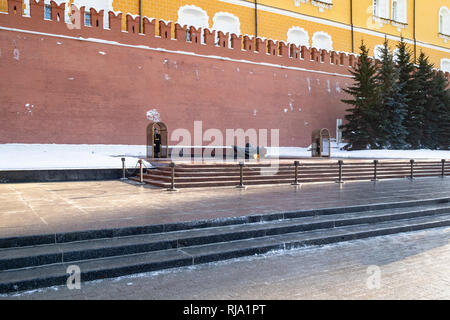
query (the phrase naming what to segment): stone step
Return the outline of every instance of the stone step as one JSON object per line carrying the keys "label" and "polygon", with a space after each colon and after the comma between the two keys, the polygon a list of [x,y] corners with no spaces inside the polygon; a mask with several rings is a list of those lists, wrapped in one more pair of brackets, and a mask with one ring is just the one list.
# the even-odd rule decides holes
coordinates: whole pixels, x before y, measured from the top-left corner
{"label": "stone step", "polygon": [[[175,176],[183,177],[186,176],[232,176],[239,175],[240,173],[239,169],[233,170],[222,170],[202,171],[190,170],[186,171],[177,169],[175,171]],[[262,171],[261,168],[255,169],[244,169],[243,172],[244,176],[259,175],[263,173],[266,175],[277,175],[294,174],[295,168],[280,168],[278,169],[274,169],[264,168]],[[299,167],[298,174],[307,174],[311,175],[322,174],[337,174],[339,169],[337,167],[332,169],[326,169],[310,170],[303,167]],[[384,173],[400,173],[409,174],[411,169],[377,168],[377,173],[383,174]],[[373,168],[364,169],[360,168],[350,170],[350,169],[344,166],[343,172],[352,174],[357,173],[361,174],[362,173],[373,174],[374,170]],[[413,173],[435,173],[440,174],[442,171],[438,168],[425,169],[415,168]],[[147,171],[148,174],[161,175],[171,175],[171,171],[161,170],[157,169]],[[446,171],[446,173],[450,174],[450,168]]]}
{"label": "stone step", "polygon": [[[239,182],[239,177],[223,179],[216,179],[216,177],[201,177],[197,178],[191,178],[183,180],[179,178],[175,178],[175,187],[178,188],[225,187],[236,186]],[[244,185],[259,185],[282,184],[291,184],[294,179],[293,174],[291,177],[261,176],[262,178],[253,179],[250,177],[244,177]],[[169,188],[171,180],[169,176],[155,176],[147,175],[148,178],[144,178],[144,182],[151,185],[163,188]],[[307,178],[299,174],[299,183],[318,183],[333,182],[338,179],[338,175],[322,176],[318,176],[311,178]],[[367,181],[373,179],[373,174],[361,175],[357,175],[343,174],[343,181]],[[378,174],[376,179],[391,179],[408,178],[409,174],[395,174],[388,175],[382,174]],[[440,176],[440,173],[418,173],[413,176],[417,178],[433,177]],[[139,181],[139,178],[134,177],[130,180]]]}
{"label": "stone step", "polygon": [[306,214],[300,217],[294,217],[269,221],[211,227],[149,234],[80,241],[6,249],[0,249],[0,271],[5,270],[30,267],[48,264],[95,259],[112,256],[162,250],[219,242],[250,238],[255,238],[270,235],[331,228],[342,226],[413,218],[423,216],[446,214],[450,214],[450,202],[432,205],[424,206],[365,211],[361,212],[326,215],[322,214],[316,215],[312,213]]}
{"label": "stone step", "polygon": [[[254,214],[247,216],[223,217],[225,218],[181,221],[171,223],[133,226],[109,229],[94,229],[60,233],[40,234],[35,235],[0,238],[0,247],[1,249],[63,243],[97,239],[101,239],[167,232],[234,225],[254,223],[277,220],[299,218],[313,216],[334,215],[338,214],[373,211],[377,210],[425,207],[445,205],[450,203],[450,198],[447,193],[424,187],[421,193],[423,200],[412,200],[338,207],[310,209],[259,214]],[[410,189],[406,188],[403,190],[398,190],[398,192],[404,192]]]}
{"label": "stone step", "polygon": [[[238,163],[204,163],[200,164],[194,163],[178,163],[175,168],[175,188],[226,187],[238,185],[240,178],[240,169]],[[294,179],[295,166],[291,163],[281,162],[274,167],[272,163],[247,163],[243,169],[244,185],[291,184]],[[320,183],[337,181],[339,173],[339,167],[336,161],[326,160],[322,162],[309,160],[301,163],[299,167],[298,176],[300,183]],[[342,172],[344,181],[372,180],[374,175],[373,161],[362,161],[357,162],[349,160],[344,163]],[[410,161],[386,161],[379,162],[377,169],[377,179],[394,179],[410,177]],[[145,183],[159,188],[169,188],[171,181],[171,168],[164,166],[160,166],[153,170],[149,170],[143,177]],[[416,161],[414,165],[414,176],[418,178],[423,177],[440,176],[442,172],[442,163],[438,161]],[[450,175],[450,167],[448,164],[444,169],[444,175]],[[139,181],[135,177],[131,180]]]}
{"label": "stone step", "polygon": [[[236,172],[218,172],[214,173],[208,172],[203,173],[191,172],[175,172],[175,178],[212,178],[223,179],[240,177],[239,171]],[[294,176],[294,170],[288,171],[251,171],[243,172],[243,176],[250,179],[259,177],[288,178]],[[316,177],[337,176],[339,172],[337,170],[325,172],[311,172],[303,170],[299,170],[298,175],[301,177]],[[391,175],[410,176],[410,171],[406,170],[402,171],[398,170],[377,170],[377,175],[381,176],[386,175]],[[361,171],[363,170],[353,171],[343,170],[343,174],[347,176],[369,175],[373,176],[373,170],[369,170]],[[152,178],[153,177],[171,177],[170,172],[158,171],[151,171],[144,174],[144,177]],[[415,170],[414,175],[428,174],[441,175],[441,170]]]}
{"label": "stone step", "polygon": [[297,232],[279,235],[268,235],[257,238],[230,241],[150,252],[74,262],[66,262],[55,264],[0,272],[0,293],[5,293],[33,289],[50,286],[66,284],[68,276],[66,272],[69,265],[77,265],[81,271],[81,281],[87,281],[115,277],[131,274],[146,272],[223,260],[264,253],[275,250],[298,248],[307,245],[319,245],[364,238],[425,229],[450,225],[450,214],[391,221],[379,222],[371,224],[361,224],[309,231]]}
{"label": "stone step", "polygon": [[[217,165],[206,165],[201,167],[176,165],[175,171],[182,172],[226,172],[235,171],[239,172],[240,169],[238,165],[221,166]],[[269,170],[275,168],[281,171],[288,170],[294,170],[295,166],[291,164],[287,165],[280,164],[271,166],[267,165],[265,166],[255,165],[245,165],[243,169],[245,171]],[[340,167],[336,164],[330,165],[313,165],[301,164],[299,167],[300,170],[328,171],[332,170],[336,170]],[[376,169],[383,170],[410,170],[410,165],[389,165],[385,164],[381,165],[379,164]],[[364,165],[358,164],[353,165],[345,164],[342,166],[348,170],[373,170],[373,164]],[[429,169],[442,170],[442,166],[437,164],[430,165],[420,165],[414,164],[414,170],[425,170]],[[157,167],[157,170],[170,172],[172,168],[166,167]],[[444,167],[445,171],[450,171],[450,166]]]}
{"label": "stone step", "polygon": [[[219,163],[197,164],[193,163],[187,164],[177,162],[176,167],[184,170],[195,169],[195,170],[221,168],[230,169],[235,168],[239,168],[239,162],[232,162],[228,163]],[[322,162],[311,162],[311,160],[305,161],[300,160],[300,166],[315,168],[332,167],[337,167],[338,163],[337,160],[326,160]],[[388,166],[391,167],[410,167],[409,161],[379,161],[378,167]],[[350,160],[344,160],[344,166],[353,167],[373,167],[373,161],[357,162],[353,162]],[[415,161],[414,167],[422,166],[425,167],[437,167],[441,168],[442,164],[440,161]],[[245,168],[271,167],[272,163],[245,162]],[[294,167],[294,160],[290,163],[273,161],[278,167]],[[169,166],[159,166],[158,168],[165,170],[170,170]],[[449,161],[446,164],[446,168],[450,167]]]}

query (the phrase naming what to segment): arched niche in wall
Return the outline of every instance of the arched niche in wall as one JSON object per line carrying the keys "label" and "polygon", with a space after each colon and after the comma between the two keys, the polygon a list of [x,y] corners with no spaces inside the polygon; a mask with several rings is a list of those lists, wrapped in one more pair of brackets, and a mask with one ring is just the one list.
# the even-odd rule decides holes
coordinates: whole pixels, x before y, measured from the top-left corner
{"label": "arched niche in wall", "polygon": [[300,46],[304,46],[308,47],[310,46],[309,41],[309,36],[307,31],[300,27],[291,27],[287,33],[287,43],[296,44],[294,45]]}
{"label": "arched niche in wall", "polygon": [[441,67],[440,67],[442,71],[446,72],[450,72],[450,59],[445,58],[441,60]]}
{"label": "arched niche in wall", "polygon": [[178,13],[178,18],[177,23],[183,26],[192,26],[196,28],[209,28],[209,18],[207,12],[199,7],[192,5],[186,5],[179,8]]}
{"label": "arched niche in wall", "polygon": [[[384,49],[384,45],[383,45],[379,44],[381,45],[376,45],[374,48],[374,58],[380,60],[382,59],[382,50]],[[399,52],[400,52],[398,48],[394,48],[392,51],[392,48],[389,48],[389,52],[392,54],[394,62],[398,60]]]}
{"label": "arched niche in wall", "polygon": [[441,7],[439,11],[439,33],[447,35],[450,35],[450,11],[447,7],[443,6],[445,7]]}
{"label": "arched niche in wall", "polygon": [[240,27],[240,23],[239,18],[232,14],[227,12],[219,12],[214,15],[213,20],[213,29],[216,30],[216,41],[217,39],[217,35],[218,31],[222,31],[224,34],[229,33],[230,35],[229,41],[231,42],[231,34],[241,35]]}
{"label": "arched niche in wall", "polygon": [[384,45],[376,45],[374,48],[374,52],[373,57],[376,59],[381,60],[382,56],[382,51],[384,47]]}
{"label": "arched niche in wall", "polygon": [[329,51],[333,50],[332,43],[332,39],[330,35],[324,32],[320,31],[315,33],[314,34],[312,38],[312,47],[319,49],[324,49]]}

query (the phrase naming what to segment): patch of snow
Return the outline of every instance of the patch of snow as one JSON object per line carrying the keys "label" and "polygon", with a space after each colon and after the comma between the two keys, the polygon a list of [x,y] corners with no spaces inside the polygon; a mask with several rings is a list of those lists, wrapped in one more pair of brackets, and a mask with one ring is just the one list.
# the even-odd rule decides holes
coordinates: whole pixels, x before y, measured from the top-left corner
{"label": "patch of snow", "polygon": [[[435,159],[439,160],[442,159],[450,159],[450,151],[430,150],[369,150],[349,151],[339,150],[346,145],[342,143],[338,145],[334,142],[332,142],[331,149],[331,154],[332,158],[342,158],[377,159]],[[311,158],[311,146],[305,148],[299,147],[280,147],[278,148],[268,147],[266,157],[271,158],[277,154],[281,157],[292,157]],[[308,122],[304,122],[305,126],[308,125]]]}
{"label": "patch of snow", "polygon": [[[113,10],[113,0],[94,0],[96,1],[88,0],[74,0],[72,4],[76,6],[78,9],[84,6],[86,10],[90,10],[88,9],[93,8],[98,12],[104,9],[103,23],[104,21],[104,28],[109,28],[109,17],[107,13],[109,11],[113,12],[117,15],[117,12]],[[68,8],[66,8],[66,13],[67,11],[66,16],[68,15]],[[66,2],[66,0],[64,0],[60,2]]]}
{"label": "patch of snow", "polygon": [[307,81],[307,83],[308,91],[311,92],[311,80],[308,76]]}
{"label": "patch of snow", "polygon": [[147,119],[156,123],[157,122],[161,122],[161,118],[159,113],[156,109],[152,109],[148,111],[146,115]]}
{"label": "patch of snow", "polygon": [[20,60],[20,52],[16,47],[13,52],[14,59],[18,61]]}
{"label": "patch of snow", "polygon": [[[95,168],[122,168],[121,156],[126,158],[126,168],[134,168],[140,158],[146,158],[146,145],[96,145],[64,144],[0,144],[0,170],[22,170],[45,169],[72,169]],[[151,163],[145,162],[146,167],[152,167]]]}

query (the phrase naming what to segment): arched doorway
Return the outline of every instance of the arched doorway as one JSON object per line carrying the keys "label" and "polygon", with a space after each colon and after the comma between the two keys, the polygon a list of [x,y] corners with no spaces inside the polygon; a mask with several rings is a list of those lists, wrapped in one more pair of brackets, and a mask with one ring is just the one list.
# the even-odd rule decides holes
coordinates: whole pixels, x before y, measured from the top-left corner
{"label": "arched doorway", "polygon": [[[147,158],[168,158],[168,132],[167,127],[164,123],[160,122],[151,122],[147,127]],[[160,149],[158,154],[155,154],[157,150],[155,150],[157,147],[155,139],[160,138]],[[156,135],[159,134],[159,137]]]}

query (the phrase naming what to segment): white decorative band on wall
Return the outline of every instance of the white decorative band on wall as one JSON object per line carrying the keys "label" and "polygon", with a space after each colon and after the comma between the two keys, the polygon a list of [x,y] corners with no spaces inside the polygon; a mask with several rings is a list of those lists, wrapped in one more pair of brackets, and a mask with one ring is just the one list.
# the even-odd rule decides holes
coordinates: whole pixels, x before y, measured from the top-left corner
{"label": "white decorative band on wall", "polygon": [[262,62],[257,62],[246,60],[235,59],[227,57],[219,56],[198,54],[194,52],[172,50],[161,48],[154,48],[143,45],[132,45],[101,39],[76,37],[46,33],[20,29],[4,27],[0,26],[0,30],[4,30],[32,34],[48,36],[58,38],[71,39],[73,40],[90,42],[102,44],[119,46],[153,51],[184,55],[199,57],[203,58],[234,62],[271,67],[290,70],[303,71],[312,73],[328,75],[349,78],[354,78],[350,75],[329,72],[296,67],[286,66],[282,65]]}

